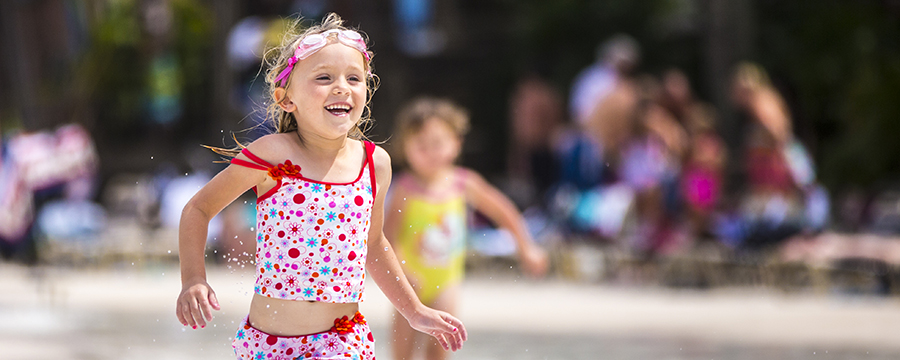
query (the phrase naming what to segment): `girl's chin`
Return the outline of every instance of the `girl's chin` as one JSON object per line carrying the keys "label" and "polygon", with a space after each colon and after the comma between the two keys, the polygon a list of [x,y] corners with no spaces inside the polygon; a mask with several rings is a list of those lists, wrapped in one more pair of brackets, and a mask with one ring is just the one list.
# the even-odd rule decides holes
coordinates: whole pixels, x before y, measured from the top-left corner
{"label": "girl's chin", "polygon": [[325,117],[327,120],[337,124],[344,123],[348,123],[354,126],[360,121],[361,114],[357,114],[351,113],[336,115],[326,111]]}
{"label": "girl's chin", "polygon": [[348,132],[354,128],[358,122],[358,117],[356,122],[352,120],[351,116],[329,116],[327,119],[335,129],[340,132]]}
{"label": "girl's chin", "polygon": [[439,175],[441,168],[437,168],[432,166],[412,167],[411,166],[411,170],[420,176],[424,178],[433,178],[438,175]]}

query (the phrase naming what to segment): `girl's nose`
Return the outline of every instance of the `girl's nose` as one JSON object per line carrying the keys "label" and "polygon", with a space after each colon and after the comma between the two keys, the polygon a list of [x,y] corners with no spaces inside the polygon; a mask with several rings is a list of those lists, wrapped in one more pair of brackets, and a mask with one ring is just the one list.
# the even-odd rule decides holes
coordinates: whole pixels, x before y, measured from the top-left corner
{"label": "girl's nose", "polygon": [[348,86],[344,83],[336,83],[332,91],[333,95],[346,95],[350,93],[350,90]]}

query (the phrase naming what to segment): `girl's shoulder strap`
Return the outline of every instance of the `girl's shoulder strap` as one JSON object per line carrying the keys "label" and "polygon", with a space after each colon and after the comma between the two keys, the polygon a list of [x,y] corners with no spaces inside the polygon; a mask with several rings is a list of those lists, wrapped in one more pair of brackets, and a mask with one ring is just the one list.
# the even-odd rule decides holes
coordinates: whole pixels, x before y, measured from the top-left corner
{"label": "girl's shoulder strap", "polygon": [[248,148],[243,148],[241,153],[252,161],[243,160],[236,157],[231,159],[231,163],[237,165],[243,166],[255,169],[260,170],[266,171],[273,167],[271,164],[260,158],[251,152]]}
{"label": "girl's shoulder strap", "polygon": [[375,144],[369,141],[364,141],[366,156],[366,160],[368,168],[369,166],[370,179],[372,190],[373,200],[377,195],[377,186],[375,169],[374,165],[373,156],[376,146]]}

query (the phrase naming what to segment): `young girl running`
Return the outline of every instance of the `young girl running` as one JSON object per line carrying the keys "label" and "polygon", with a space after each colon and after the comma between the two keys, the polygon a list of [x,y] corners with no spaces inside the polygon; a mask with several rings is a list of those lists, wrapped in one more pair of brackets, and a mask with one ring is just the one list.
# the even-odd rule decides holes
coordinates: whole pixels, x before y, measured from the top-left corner
{"label": "young girl running", "polygon": [[[458,285],[463,276],[465,258],[466,204],[471,205],[497,224],[511,232],[517,244],[518,256],[528,274],[541,275],[547,270],[547,255],[534,244],[519,212],[510,200],[473,171],[453,165],[462,147],[462,139],[468,128],[468,116],[463,109],[446,100],[423,98],[414,101],[404,108],[399,115],[397,128],[398,144],[409,171],[401,175],[391,193],[385,223],[385,231],[395,246],[405,272],[422,302],[431,307],[451,312],[455,311],[458,298]],[[395,316],[393,350],[395,360],[412,360],[415,349],[423,347],[416,342],[414,329]],[[426,359],[445,359],[448,353],[432,342],[426,346]]]}
{"label": "young girl running", "polygon": [[286,37],[266,75],[272,102],[267,115],[276,123],[277,133],[260,138],[244,148],[218,151],[233,157],[231,164],[202,188],[184,208],[179,229],[179,250],[183,288],[177,300],[176,315],[183,325],[203,328],[212,318],[212,311],[221,309],[214,292],[206,280],[204,253],[207,225],[211,218],[251,187],[257,194],[257,225],[256,280],[248,317],[242,322],[232,343],[237,359],[374,359],[374,340],[363,316],[358,311],[358,302],[363,301],[366,270],[412,328],[433,336],[446,350],[458,350],[467,337],[464,325],[450,314],[423,306],[408,283],[382,230],[384,198],[391,180],[390,155],[364,138],[359,126],[368,120],[366,108],[376,80],[371,71],[371,55],[361,34],[343,27],[341,18],[330,13],[320,25],[309,28],[300,35]]}

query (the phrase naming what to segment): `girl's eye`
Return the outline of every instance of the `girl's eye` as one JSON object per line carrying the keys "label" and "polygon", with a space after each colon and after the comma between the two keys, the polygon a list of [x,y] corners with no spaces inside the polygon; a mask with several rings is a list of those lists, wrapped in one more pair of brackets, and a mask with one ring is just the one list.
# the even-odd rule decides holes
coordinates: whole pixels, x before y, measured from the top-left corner
{"label": "girl's eye", "polygon": [[326,75],[321,75],[317,77],[316,80],[320,80],[325,81],[330,80],[330,77]]}
{"label": "girl's eye", "polygon": [[347,80],[356,82],[360,81],[360,79],[359,77],[354,75],[355,76],[351,76],[347,78],[349,79]]}

